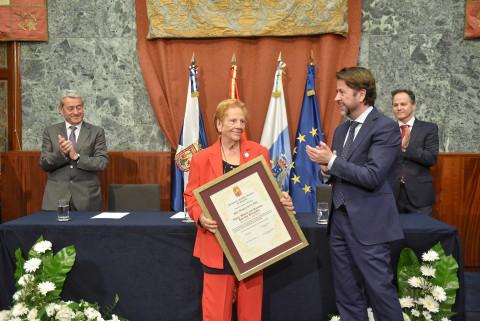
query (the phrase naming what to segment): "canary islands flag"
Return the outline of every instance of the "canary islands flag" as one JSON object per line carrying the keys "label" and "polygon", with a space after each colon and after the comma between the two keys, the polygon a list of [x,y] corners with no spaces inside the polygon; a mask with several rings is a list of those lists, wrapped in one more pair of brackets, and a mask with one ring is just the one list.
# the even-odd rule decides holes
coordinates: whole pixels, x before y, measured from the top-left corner
{"label": "canary islands flag", "polygon": [[294,203],[296,212],[303,212],[316,213],[316,185],[324,185],[318,177],[318,173],[320,169],[318,165],[310,160],[306,152],[306,145],[313,147],[320,145],[320,141],[324,141],[319,114],[319,108],[315,90],[315,71],[316,65],[308,64],[307,79],[300,117],[295,138],[295,147],[293,153],[293,163],[290,175],[290,194]]}
{"label": "canary islands flag", "polygon": [[286,66],[285,62],[280,61],[277,70],[275,74],[273,91],[270,100],[266,118],[260,143],[268,149],[273,173],[278,184],[282,191],[289,191],[289,178],[292,161],[288,123],[285,100],[282,81],[282,68]]}
{"label": "canary islands flag", "polygon": [[199,96],[197,78],[197,69],[193,64],[189,66],[190,73],[186,106],[184,121],[179,143],[176,152],[175,161],[176,165],[173,170],[171,190],[171,206],[174,210],[179,212],[184,211],[184,202],[183,193],[188,181],[188,176],[190,168],[190,163],[192,155],[199,150],[207,147],[207,141],[201,113],[199,106],[198,97]]}

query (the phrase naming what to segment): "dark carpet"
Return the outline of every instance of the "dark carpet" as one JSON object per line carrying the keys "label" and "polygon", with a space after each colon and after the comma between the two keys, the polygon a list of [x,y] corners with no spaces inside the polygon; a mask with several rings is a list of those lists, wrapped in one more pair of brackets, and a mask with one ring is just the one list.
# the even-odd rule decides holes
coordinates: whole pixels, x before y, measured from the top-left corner
{"label": "dark carpet", "polygon": [[464,272],[465,280],[465,305],[466,317],[465,321],[480,321],[480,272]]}

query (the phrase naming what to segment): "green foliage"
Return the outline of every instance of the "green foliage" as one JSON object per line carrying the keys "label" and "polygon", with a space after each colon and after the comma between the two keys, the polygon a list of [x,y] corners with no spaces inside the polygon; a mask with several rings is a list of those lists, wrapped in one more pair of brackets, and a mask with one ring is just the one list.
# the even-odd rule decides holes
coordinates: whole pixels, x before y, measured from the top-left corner
{"label": "green foliage", "polygon": [[17,249],[15,253],[16,261],[16,270],[14,274],[14,276],[16,280],[16,284],[17,290],[20,290],[21,286],[18,283],[19,278],[25,273],[23,267],[25,263],[25,259],[22,257],[21,248]]}
{"label": "green foliage", "polygon": [[44,259],[44,272],[47,277],[56,285],[56,289],[53,293],[54,297],[59,297],[61,291],[63,287],[66,277],[67,273],[71,270],[75,261],[76,253],[74,246],[70,246],[64,248],[58,252],[55,256],[51,256]]}
{"label": "green foliage", "polygon": [[119,300],[118,294],[116,294],[115,297],[114,302],[110,305],[105,307],[102,314],[107,317],[110,318],[112,314],[113,309],[114,309],[117,304]]}
{"label": "green foliage", "polygon": [[455,302],[456,297],[456,293],[459,288],[459,284],[457,275],[458,267],[457,263],[453,257],[449,256],[444,258],[437,266],[435,278],[433,283],[444,288],[448,299],[440,304],[440,311],[447,313],[451,313],[451,310]]}
{"label": "green foliage", "polygon": [[412,250],[408,248],[404,248],[401,253],[397,269],[397,277],[398,291],[399,297],[412,296],[414,291],[408,284],[408,279],[412,276],[421,276],[420,264],[415,254]]}

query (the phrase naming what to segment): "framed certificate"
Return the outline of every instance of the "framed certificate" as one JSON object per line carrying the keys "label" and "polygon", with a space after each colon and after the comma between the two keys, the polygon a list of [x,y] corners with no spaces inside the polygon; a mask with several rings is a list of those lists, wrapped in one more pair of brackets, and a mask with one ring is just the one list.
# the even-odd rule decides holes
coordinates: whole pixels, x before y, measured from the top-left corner
{"label": "framed certificate", "polygon": [[308,243],[293,214],[284,207],[280,201],[283,196],[264,157],[261,155],[253,160],[194,190],[194,194],[205,215],[218,223],[218,229],[215,234],[238,280],[242,280],[247,277],[308,245]]}

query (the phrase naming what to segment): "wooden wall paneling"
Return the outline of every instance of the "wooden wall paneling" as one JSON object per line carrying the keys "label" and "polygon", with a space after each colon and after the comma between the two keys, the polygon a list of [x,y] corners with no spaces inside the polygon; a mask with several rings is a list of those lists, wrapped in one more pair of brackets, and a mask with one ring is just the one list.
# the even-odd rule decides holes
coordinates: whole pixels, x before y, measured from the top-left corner
{"label": "wooden wall paneling", "polygon": [[461,237],[464,260],[465,271],[480,271],[480,188],[479,184],[480,176],[480,158],[479,154],[454,153],[441,153],[436,165],[432,169],[432,173],[437,199],[437,203],[434,207],[434,217],[444,222],[457,228]]}
{"label": "wooden wall paneling", "polygon": [[170,176],[171,156],[171,152],[129,152],[113,151],[109,153],[109,163],[105,171],[99,173],[102,189],[103,209],[107,211],[108,199],[108,188],[109,184],[160,184],[160,191],[161,209],[164,211],[170,211]]}
{"label": "wooden wall paneling", "polygon": [[1,187],[2,201],[2,221],[12,220],[34,212],[41,208],[43,193],[48,175],[39,167],[38,162],[40,153],[35,151],[14,151],[2,153],[2,183]]}
{"label": "wooden wall paneling", "polygon": [[22,182],[19,181],[19,168],[14,157],[6,157],[7,153],[3,152],[1,155],[2,181],[1,189],[2,209],[2,222],[8,221],[17,218],[18,213],[26,212],[26,205],[23,201],[24,197],[23,198]]}
{"label": "wooden wall paneling", "polygon": [[15,41],[6,43],[7,49],[7,69],[0,69],[0,78],[7,80],[8,101],[7,120],[8,124],[7,131],[7,150],[22,150],[22,116],[21,109],[22,111],[21,96],[21,43]]}
{"label": "wooden wall paneling", "polygon": [[471,267],[476,267],[480,272],[480,158],[466,158],[464,162],[465,175],[464,179],[465,183],[463,205],[462,207],[467,215],[464,216],[464,222],[465,229],[463,235],[464,242],[469,246],[464,251],[464,253],[467,258],[464,265]]}
{"label": "wooden wall paneling", "polygon": [[[2,169],[2,179],[0,188],[2,199],[2,222],[9,221],[32,213],[41,210],[42,198],[48,175],[38,164],[41,151],[11,151],[1,153]],[[170,186],[171,152],[142,152],[132,151],[124,152],[110,151],[109,156],[109,163],[106,169],[98,175],[101,182],[103,205],[103,209],[107,211],[108,199],[108,186],[113,183],[122,184],[132,183],[137,184],[147,184],[156,183],[160,184],[161,192],[160,198],[162,211],[170,211]]]}
{"label": "wooden wall paneling", "polygon": [[434,208],[434,217],[459,229],[464,228],[461,224],[461,209],[459,205],[463,203],[463,197],[462,186],[464,185],[463,180],[463,168],[461,159],[457,158],[449,158],[441,156],[439,158],[436,164],[432,169],[432,175],[433,177],[437,202]]}

